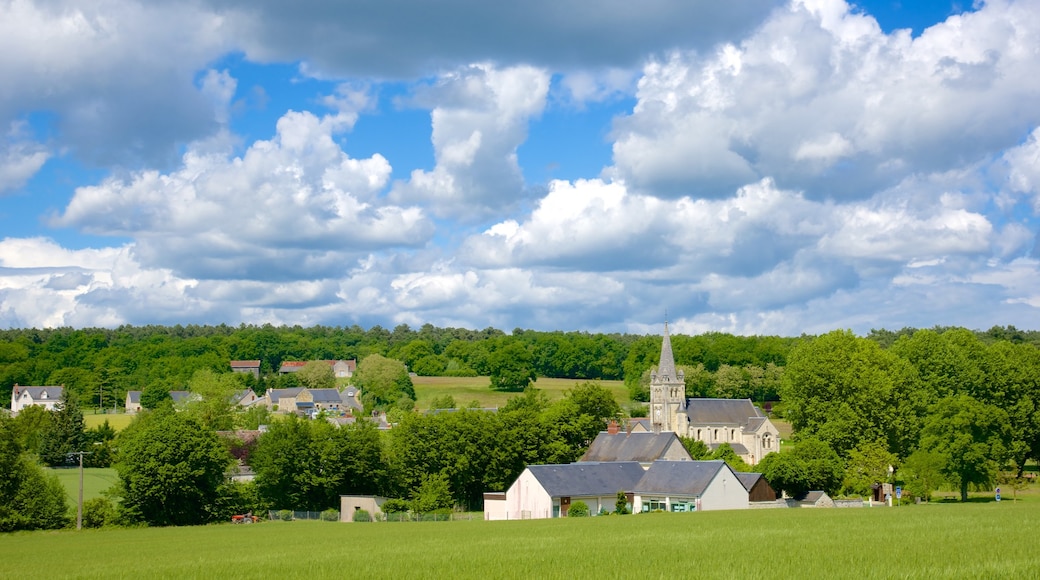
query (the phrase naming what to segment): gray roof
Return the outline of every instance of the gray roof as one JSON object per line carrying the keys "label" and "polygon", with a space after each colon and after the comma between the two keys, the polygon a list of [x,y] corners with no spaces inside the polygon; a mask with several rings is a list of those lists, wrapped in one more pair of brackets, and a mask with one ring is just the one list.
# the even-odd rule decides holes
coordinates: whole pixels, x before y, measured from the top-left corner
{"label": "gray roof", "polygon": [[176,391],[169,391],[170,398],[176,403],[185,400],[189,398],[191,394],[189,391],[183,390],[178,390]]}
{"label": "gray roof", "polygon": [[802,502],[815,503],[828,495],[823,491],[809,491]]}
{"label": "gray roof", "polygon": [[127,399],[130,404],[140,404],[140,399],[141,391],[127,391]]}
{"label": "gray roof", "polygon": [[640,493],[677,494],[692,496],[698,496],[702,494],[722,469],[730,469],[721,459],[712,461],[655,461],[635,486],[633,492]]}
{"label": "gray roof", "polygon": [[309,389],[314,403],[341,403],[342,399],[339,391],[333,388],[320,389]]}
{"label": "gray roof", "polygon": [[[671,432],[655,433],[651,432],[623,433],[612,434],[605,432],[600,432],[590,446],[580,461],[636,461],[644,463],[649,463],[661,458],[672,444],[681,445],[675,433]],[[687,453],[687,460],[693,459]]]}
{"label": "gray roof", "polygon": [[267,393],[272,403],[276,403],[283,397],[295,398],[303,389],[302,387],[295,387],[297,388],[283,389],[268,389]]}
{"label": "gray roof", "polygon": [[632,462],[586,462],[567,464],[532,465],[527,468],[551,497],[600,496],[612,495],[619,491],[629,491],[645,472],[638,462]]}
{"label": "gray roof", "polygon": [[766,421],[766,417],[753,417],[749,419],[747,425],[745,426],[745,430],[750,431],[757,431],[762,425]]}
{"label": "gray roof", "polygon": [[754,473],[736,472],[737,477],[749,493],[751,490],[758,481],[764,477],[762,473]]}
{"label": "gray roof", "polygon": [[744,426],[748,424],[751,418],[764,417],[749,399],[726,399],[692,398],[687,400],[687,415],[691,425],[711,425]]}
{"label": "gray roof", "polygon": [[[31,399],[35,401],[43,400],[56,400],[61,398],[64,390],[64,388],[60,386],[44,386],[34,387],[18,386],[17,389],[19,398],[24,393],[28,393]],[[46,399],[41,399],[45,392],[47,396]]]}

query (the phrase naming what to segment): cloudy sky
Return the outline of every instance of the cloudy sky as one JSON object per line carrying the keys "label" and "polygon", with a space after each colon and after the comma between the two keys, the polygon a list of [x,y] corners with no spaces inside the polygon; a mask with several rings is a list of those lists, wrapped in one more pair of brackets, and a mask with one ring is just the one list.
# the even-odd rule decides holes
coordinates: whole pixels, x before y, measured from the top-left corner
{"label": "cloudy sky", "polygon": [[777,0],[532,0],[516,3],[475,0],[197,0],[175,4],[127,0],[0,0],[0,327],[218,323],[418,325],[642,332],[657,331],[667,315],[676,331],[795,335],[848,327],[858,332],[939,325],[1040,327],[1040,0],[978,2]]}

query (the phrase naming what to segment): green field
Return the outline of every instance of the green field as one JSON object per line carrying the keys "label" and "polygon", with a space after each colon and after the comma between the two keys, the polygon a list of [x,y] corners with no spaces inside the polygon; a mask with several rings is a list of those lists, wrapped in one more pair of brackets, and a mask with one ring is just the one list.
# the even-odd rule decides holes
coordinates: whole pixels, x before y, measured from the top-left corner
{"label": "green field", "polygon": [[[431,399],[448,395],[452,396],[459,407],[468,405],[473,401],[479,402],[479,407],[503,407],[508,400],[519,393],[502,392],[490,390],[489,377],[425,377],[421,376],[412,378],[417,398],[417,405],[419,409],[425,410],[429,408]],[[563,398],[564,391],[584,382],[584,380],[572,379],[540,378],[532,385],[546,394],[551,401]],[[629,399],[623,381],[605,381],[594,381],[611,391],[616,401],[624,407]]]}
{"label": "green field", "polygon": [[193,528],[131,529],[22,533],[0,537],[0,578],[149,578],[153,577],[238,578],[284,577],[417,578],[1014,578],[1035,577],[1040,567],[1040,542],[1031,530],[1040,517],[1040,501],[952,504],[866,509],[793,509],[620,516],[540,521],[346,524],[322,522],[268,522],[247,526],[225,524]]}
{"label": "green field", "polygon": [[[84,468],[84,501],[92,498],[101,496],[101,492],[109,488],[119,480],[115,470],[110,468]],[[71,506],[75,507],[78,501],[79,468],[47,468],[48,472],[56,474],[66,490]]]}
{"label": "green field", "polygon": [[95,414],[90,412],[90,410],[85,410],[84,417],[85,427],[89,429],[97,427],[101,425],[107,420],[110,426],[117,431],[124,429],[132,422],[134,415],[122,413],[116,414]]}

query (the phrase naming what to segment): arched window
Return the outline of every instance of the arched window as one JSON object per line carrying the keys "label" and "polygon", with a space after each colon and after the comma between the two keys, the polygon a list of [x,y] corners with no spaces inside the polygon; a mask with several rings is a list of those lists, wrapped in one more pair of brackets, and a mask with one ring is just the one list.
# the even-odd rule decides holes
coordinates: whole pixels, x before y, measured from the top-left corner
{"label": "arched window", "polygon": [[719,436],[718,429],[715,429],[713,435],[714,439],[713,440],[717,442],[719,440]]}
{"label": "arched window", "polygon": [[763,448],[768,449],[770,449],[772,444],[771,442],[771,438],[770,434],[766,433],[765,435],[764,433],[762,440]]}
{"label": "arched window", "polygon": [[696,437],[698,440],[702,440],[702,431],[701,429],[697,429],[696,433]]}
{"label": "arched window", "polygon": [[735,440],[735,430],[731,429],[730,432],[730,440],[733,441]]}

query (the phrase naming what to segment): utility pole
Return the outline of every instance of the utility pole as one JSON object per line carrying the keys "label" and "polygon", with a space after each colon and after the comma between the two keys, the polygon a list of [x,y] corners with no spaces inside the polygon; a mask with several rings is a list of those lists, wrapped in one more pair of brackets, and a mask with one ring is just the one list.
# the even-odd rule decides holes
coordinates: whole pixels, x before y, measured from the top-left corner
{"label": "utility pole", "polygon": [[83,499],[84,478],[83,463],[83,456],[93,454],[89,452],[79,451],[69,454],[72,455],[78,455],[79,459],[79,491],[77,511],[77,530],[82,530]]}

